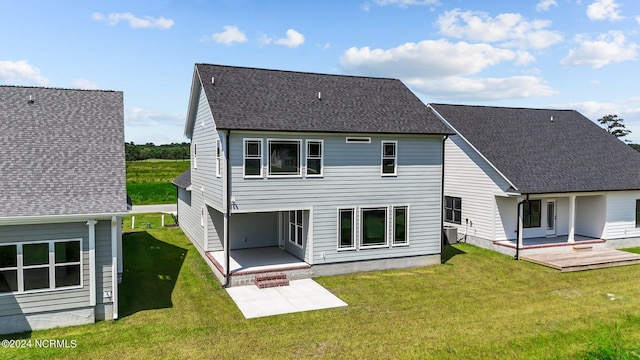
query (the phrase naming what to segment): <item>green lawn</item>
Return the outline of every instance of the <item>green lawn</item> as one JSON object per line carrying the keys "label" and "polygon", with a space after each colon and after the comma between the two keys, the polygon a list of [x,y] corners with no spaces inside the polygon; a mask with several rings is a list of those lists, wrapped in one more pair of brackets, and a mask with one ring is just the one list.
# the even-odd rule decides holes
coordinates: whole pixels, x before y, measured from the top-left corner
{"label": "green lawn", "polygon": [[[124,281],[120,289],[121,319],[84,326],[33,332],[14,336],[29,339],[57,339],[76,340],[76,349],[1,349],[0,358],[157,359],[186,358],[260,359],[301,358],[371,359],[383,358],[436,359],[636,359],[640,351],[640,265],[581,272],[563,273],[464,244],[446,248],[444,264],[420,268],[363,273],[315,279],[347,303],[347,307],[245,320],[196,251],[178,228],[159,228],[159,215],[136,215],[136,230],[125,235],[123,242],[125,268]],[[125,222],[124,229],[130,231],[131,222]],[[146,230],[145,222],[151,222],[151,228]]]}
{"label": "green lawn", "polygon": [[171,183],[176,177],[189,168],[191,162],[187,161],[159,160],[151,160],[149,161],[131,161],[126,163],[127,177],[127,193],[131,197],[133,205],[163,204],[176,203],[176,189]]}

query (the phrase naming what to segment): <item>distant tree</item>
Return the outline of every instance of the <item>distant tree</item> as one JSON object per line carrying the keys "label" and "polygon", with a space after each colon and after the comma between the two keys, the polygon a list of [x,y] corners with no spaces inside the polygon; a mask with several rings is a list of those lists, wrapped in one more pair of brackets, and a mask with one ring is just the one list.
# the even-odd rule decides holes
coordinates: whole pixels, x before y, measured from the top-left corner
{"label": "distant tree", "polygon": [[639,151],[640,153],[640,144],[629,144],[629,146],[630,146],[637,151]]}
{"label": "distant tree", "polygon": [[616,115],[611,115],[611,114],[603,117],[598,120],[605,130],[616,137],[620,138],[626,136],[632,132],[626,129],[625,125],[623,123],[624,119],[620,118]]}

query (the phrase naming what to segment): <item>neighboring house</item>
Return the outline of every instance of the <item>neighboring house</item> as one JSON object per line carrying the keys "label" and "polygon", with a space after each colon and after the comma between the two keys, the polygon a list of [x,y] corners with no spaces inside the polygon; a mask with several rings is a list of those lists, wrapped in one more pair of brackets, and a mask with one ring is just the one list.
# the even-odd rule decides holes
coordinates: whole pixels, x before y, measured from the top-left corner
{"label": "neighboring house", "polygon": [[458,236],[473,244],[513,254],[517,237],[519,246],[550,243],[571,244],[579,240],[596,242],[606,240],[606,246],[617,248],[640,243],[640,154],[576,111],[435,104],[429,104],[430,108],[456,131],[457,135],[446,140],[444,189],[445,201],[445,225],[458,226]]}
{"label": "neighboring house", "polygon": [[77,90],[10,86],[0,86],[0,191],[2,198],[0,209],[0,333],[12,333],[53,327],[91,323],[97,320],[117,318],[118,265],[121,237],[121,218],[126,212],[123,105],[123,92]]}
{"label": "neighboring house", "polygon": [[[178,186],[178,213],[180,226],[203,255],[249,248],[279,247],[311,266],[314,274],[346,273],[352,271],[424,265],[439,262],[441,249],[441,201],[443,141],[451,131],[399,80],[378,78],[332,75],[201,64],[196,64],[192,83],[185,133],[191,140],[191,169],[173,183]],[[223,282],[228,281],[229,265],[218,274]]]}

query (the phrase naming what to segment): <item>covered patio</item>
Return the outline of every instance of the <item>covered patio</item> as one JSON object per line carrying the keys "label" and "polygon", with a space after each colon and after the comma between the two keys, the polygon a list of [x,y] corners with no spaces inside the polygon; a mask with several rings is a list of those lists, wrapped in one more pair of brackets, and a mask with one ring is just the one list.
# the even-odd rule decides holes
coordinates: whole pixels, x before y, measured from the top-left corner
{"label": "covered patio", "polygon": [[[233,250],[230,251],[230,267],[229,271],[230,277],[229,282],[231,286],[252,284],[256,275],[263,275],[271,273],[284,273],[290,279],[302,279],[311,277],[311,266],[293,255],[278,247],[263,247],[259,248],[253,248]],[[225,255],[224,251],[215,251],[213,252],[206,252],[206,256],[222,279],[226,276],[225,267]]]}

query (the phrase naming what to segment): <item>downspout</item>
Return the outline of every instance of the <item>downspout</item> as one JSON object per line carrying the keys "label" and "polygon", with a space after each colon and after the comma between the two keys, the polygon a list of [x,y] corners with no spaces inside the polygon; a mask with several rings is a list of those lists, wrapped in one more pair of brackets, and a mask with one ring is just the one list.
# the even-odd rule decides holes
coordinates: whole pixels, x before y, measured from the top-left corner
{"label": "downspout", "polygon": [[231,178],[230,153],[229,155],[230,147],[230,136],[231,130],[227,130],[225,138],[225,143],[226,187],[226,217],[224,233],[225,264],[224,287],[228,287],[230,283],[230,225],[231,203]]}
{"label": "downspout", "polygon": [[440,214],[441,212],[440,221],[440,245],[441,249],[440,251],[441,259],[442,263],[442,248],[444,244],[444,206],[443,208],[444,202],[444,187],[445,165],[445,143],[449,136],[445,134],[442,142],[442,153],[441,158],[442,156],[441,173],[441,195]]}
{"label": "downspout", "polygon": [[517,204],[517,218],[516,239],[516,253],[514,258],[515,260],[519,260],[520,241],[520,230],[521,216],[522,212],[521,211],[521,207],[524,203],[529,201],[529,194],[526,194],[526,198],[522,201]]}

